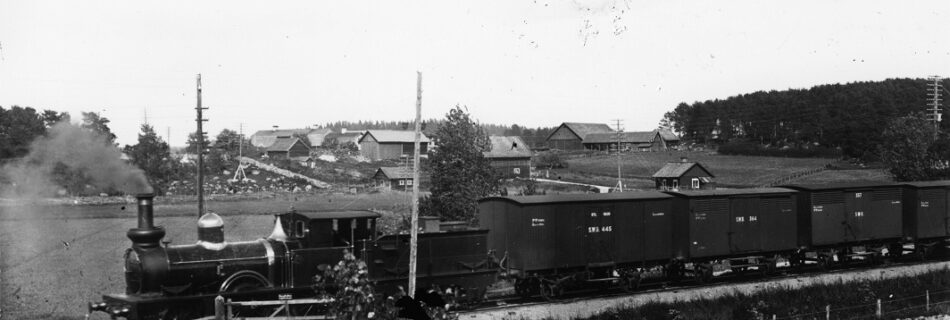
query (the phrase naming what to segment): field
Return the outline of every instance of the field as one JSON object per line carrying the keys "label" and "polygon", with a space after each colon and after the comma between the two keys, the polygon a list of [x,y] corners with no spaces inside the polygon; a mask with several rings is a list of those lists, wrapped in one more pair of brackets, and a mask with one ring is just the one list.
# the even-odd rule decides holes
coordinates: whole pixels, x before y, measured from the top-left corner
{"label": "field", "polygon": [[[100,301],[102,293],[124,293],[123,252],[131,245],[124,233],[136,224],[135,204],[116,204],[85,206],[31,205],[20,203],[3,203],[0,207],[0,293],[4,319],[79,319],[85,315],[87,301]],[[408,197],[404,194],[394,194],[312,196],[288,195],[259,200],[215,201],[206,204],[207,209],[224,215],[226,240],[231,241],[254,239],[267,236],[273,228],[273,213],[284,211],[290,208],[323,210],[336,209],[375,209],[405,211]],[[164,225],[168,233],[165,238],[179,244],[196,242],[195,205],[187,203],[159,204],[155,207],[156,225]],[[92,319],[108,319],[102,314]]]}
{"label": "field", "polygon": [[[664,165],[669,162],[679,162],[683,156],[691,162],[699,162],[715,176],[714,181],[722,187],[754,187],[766,185],[780,178],[800,172],[824,167],[837,160],[821,158],[792,158],[720,155],[708,152],[668,151],[670,152],[636,152],[622,154],[622,175],[627,186],[636,189],[651,189],[655,186],[651,176]],[[568,168],[552,170],[548,176],[565,180],[612,186],[617,184],[617,156],[603,153],[576,154],[562,158],[568,163]],[[866,181],[881,182],[890,180],[881,169],[869,169],[865,170],[827,170],[793,180],[792,183],[812,183],[858,181]]]}

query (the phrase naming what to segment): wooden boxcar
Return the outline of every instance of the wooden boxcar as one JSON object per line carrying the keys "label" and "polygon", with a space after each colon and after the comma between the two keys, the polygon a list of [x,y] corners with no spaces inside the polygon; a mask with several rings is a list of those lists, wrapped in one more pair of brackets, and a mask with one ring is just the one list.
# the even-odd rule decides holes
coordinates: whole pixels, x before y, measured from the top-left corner
{"label": "wooden boxcar", "polygon": [[930,181],[926,182],[917,182],[905,183],[907,187],[904,194],[903,231],[906,240],[919,240],[945,238],[950,235],[950,229],[947,222],[950,217],[948,201],[950,201],[950,181]]}
{"label": "wooden boxcar", "polygon": [[615,268],[643,266],[656,261],[666,261],[670,260],[672,196],[660,192],[648,191],[623,193],[493,197],[482,199],[479,205],[479,219],[481,228],[489,229],[488,248],[500,256],[506,255],[509,267],[523,272],[542,273],[564,273],[574,270],[604,267]]}
{"label": "wooden boxcar", "polygon": [[849,183],[843,184],[809,185],[790,185],[785,187],[800,191],[799,198],[799,228],[801,245],[814,247],[831,246],[846,246],[864,244],[885,243],[900,239],[902,235],[902,217],[903,213],[902,196],[903,185],[897,184],[863,184]]}
{"label": "wooden boxcar", "polygon": [[708,258],[722,258],[749,255],[760,255],[797,249],[797,238],[795,204],[796,191],[790,189],[780,188],[761,188],[759,189],[686,191],[668,193],[676,196],[673,220],[673,249],[677,258],[693,260],[702,260]]}

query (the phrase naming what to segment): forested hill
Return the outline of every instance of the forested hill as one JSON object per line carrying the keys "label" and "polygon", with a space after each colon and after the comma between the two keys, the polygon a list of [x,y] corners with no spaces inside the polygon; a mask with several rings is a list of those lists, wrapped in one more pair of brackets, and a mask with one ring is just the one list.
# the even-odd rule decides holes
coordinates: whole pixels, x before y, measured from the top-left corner
{"label": "forested hill", "polygon": [[[702,143],[712,142],[723,143],[745,141],[771,147],[810,148],[816,145],[833,148],[840,147],[844,154],[857,157],[872,156],[881,140],[881,134],[891,119],[926,109],[929,79],[889,79],[883,81],[859,82],[844,84],[821,85],[808,89],[794,89],[782,91],[756,92],[730,97],[726,99],[680,104],[672,111],[666,113],[663,122],[670,125],[687,140]],[[943,129],[950,128],[950,121],[942,121]],[[942,87],[950,88],[950,82],[944,78]],[[946,89],[940,95],[947,95]]]}

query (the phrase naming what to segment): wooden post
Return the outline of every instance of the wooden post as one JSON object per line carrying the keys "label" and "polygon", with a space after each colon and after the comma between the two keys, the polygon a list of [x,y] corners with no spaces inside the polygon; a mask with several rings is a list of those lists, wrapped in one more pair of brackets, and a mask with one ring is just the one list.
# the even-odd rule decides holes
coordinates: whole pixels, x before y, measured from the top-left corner
{"label": "wooden post", "polygon": [[830,320],[831,319],[830,314],[830,305],[826,305],[825,312],[826,310],[826,320]]}
{"label": "wooden post", "polygon": [[408,295],[413,298],[416,290],[417,250],[418,232],[419,190],[419,167],[421,131],[421,110],[422,88],[421,90],[422,79],[421,72],[417,72],[417,94],[414,142],[413,167],[413,184],[411,216],[411,229],[409,279],[408,289],[409,289]]}
{"label": "wooden post", "polygon": [[202,107],[201,92],[202,94],[201,79],[201,75],[197,74],[197,116],[196,120],[197,124],[197,144],[196,148],[197,162],[197,183],[196,188],[198,203],[198,219],[204,214],[203,187],[203,160],[204,138],[204,133],[202,127],[203,122],[207,120],[203,119],[202,110],[207,109]]}
{"label": "wooden post", "polygon": [[882,316],[882,308],[881,299],[877,299],[876,304],[877,305],[876,312],[876,316],[877,318],[881,318]]}
{"label": "wooden post", "polygon": [[225,312],[225,301],[223,296],[218,295],[214,300],[215,319],[218,320],[224,320],[226,319]]}
{"label": "wooden post", "polygon": [[925,297],[926,295],[926,311],[930,311],[930,299],[929,290],[926,290]]}

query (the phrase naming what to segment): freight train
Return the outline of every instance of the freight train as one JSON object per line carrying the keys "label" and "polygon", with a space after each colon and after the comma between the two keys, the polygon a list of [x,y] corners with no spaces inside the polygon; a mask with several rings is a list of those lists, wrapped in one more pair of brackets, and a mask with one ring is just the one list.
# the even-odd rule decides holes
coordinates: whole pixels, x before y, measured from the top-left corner
{"label": "freight train", "polygon": [[777,268],[811,266],[826,268],[839,264],[876,261],[896,257],[926,258],[945,250],[950,232],[950,180],[896,184],[789,185],[776,188],[622,193],[517,197],[490,197],[480,201],[479,216],[480,227],[488,230],[488,250],[505,253],[500,265],[504,276],[514,280],[516,292],[523,295],[539,294],[553,299],[567,290],[614,283],[631,290],[650,280],[674,281],[686,279],[704,281],[725,273],[774,272]]}
{"label": "freight train", "polygon": [[[420,233],[418,256],[419,288],[433,288],[469,299],[484,298],[488,288],[508,283],[513,294],[554,298],[572,289],[616,287],[631,291],[647,281],[705,281],[723,273],[773,272],[780,268],[808,267],[828,268],[838,264],[875,261],[898,257],[924,258],[945,251],[950,233],[950,181],[886,184],[791,185],[774,188],[720,190],[489,197],[479,201],[478,227]],[[247,242],[224,242],[223,220],[211,213],[198,220],[199,241],[192,245],[171,245],[160,243],[165,231],[152,223],[152,197],[138,196],[138,226],[127,233],[133,244],[125,255],[126,294],[105,294],[102,302],[90,303],[90,310],[130,319],[180,319],[213,315],[213,298],[219,295],[236,300],[276,300],[280,295],[313,296],[314,277],[341,259],[343,250],[352,250],[367,263],[370,277],[383,292],[390,293],[408,280],[408,235],[376,235],[376,213],[365,211],[306,212],[291,211],[277,216],[271,236]]]}

